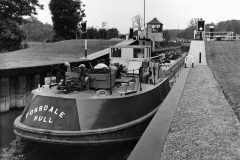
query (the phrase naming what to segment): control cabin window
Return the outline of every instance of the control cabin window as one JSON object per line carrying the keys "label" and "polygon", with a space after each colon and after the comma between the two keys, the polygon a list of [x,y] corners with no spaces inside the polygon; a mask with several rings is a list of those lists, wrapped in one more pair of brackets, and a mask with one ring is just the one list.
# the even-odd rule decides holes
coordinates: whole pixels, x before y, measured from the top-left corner
{"label": "control cabin window", "polygon": [[144,58],[144,48],[134,48],[134,58]]}
{"label": "control cabin window", "polygon": [[155,33],[162,32],[162,30],[161,25],[152,25],[152,33]]}
{"label": "control cabin window", "polygon": [[121,48],[112,48],[111,51],[111,57],[121,57]]}

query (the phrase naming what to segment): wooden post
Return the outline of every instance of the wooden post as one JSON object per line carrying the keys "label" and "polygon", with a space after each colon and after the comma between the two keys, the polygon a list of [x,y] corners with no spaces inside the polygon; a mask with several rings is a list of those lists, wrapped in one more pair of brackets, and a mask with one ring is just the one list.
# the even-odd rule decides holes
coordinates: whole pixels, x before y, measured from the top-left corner
{"label": "wooden post", "polygon": [[35,90],[38,86],[38,83],[39,85],[41,81],[40,78],[41,77],[40,74],[36,74],[34,80],[34,88]]}
{"label": "wooden post", "polygon": [[10,86],[9,79],[8,77],[4,77],[0,79],[0,112],[5,112],[9,110],[10,106],[10,92],[9,88]]}
{"label": "wooden post", "polygon": [[16,107],[16,95],[17,81],[17,77],[11,77],[10,80],[10,108],[12,108]]}
{"label": "wooden post", "polygon": [[20,76],[22,77],[18,77],[18,83],[16,91],[16,107],[24,107],[26,103],[26,98],[27,100],[26,95],[26,77],[24,76]]}
{"label": "wooden post", "polygon": [[27,75],[26,78],[26,98],[28,99],[29,96],[32,90],[36,88],[34,88],[34,83],[35,79],[34,75],[30,74],[32,75]]}

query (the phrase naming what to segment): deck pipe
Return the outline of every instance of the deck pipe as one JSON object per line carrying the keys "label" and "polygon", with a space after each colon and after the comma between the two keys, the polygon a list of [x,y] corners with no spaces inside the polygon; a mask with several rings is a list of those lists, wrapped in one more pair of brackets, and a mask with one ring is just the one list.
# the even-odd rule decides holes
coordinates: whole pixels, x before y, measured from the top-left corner
{"label": "deck pipe", "polygon": [[111,72],[112,71],[111,68],[109,68],[110,80],[110,95],[112,95],[112,78],[111,75],[112,77]]}
{"label": "deck pipe", "polygon": [[153,78],[154,80],[153,84],[155,85],[155,81],[156,71],[156,67],[154,65],[153,70]]}
{"label": "deck pipe", "polygon": [[199,52],[199,63],[201,63],[201,52]]}

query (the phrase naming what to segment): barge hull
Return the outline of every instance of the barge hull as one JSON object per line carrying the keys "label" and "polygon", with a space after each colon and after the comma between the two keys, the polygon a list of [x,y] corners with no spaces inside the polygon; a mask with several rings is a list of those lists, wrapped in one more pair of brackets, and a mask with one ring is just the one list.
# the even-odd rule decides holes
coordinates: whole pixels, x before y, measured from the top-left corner
{"label": "barge hull", "polygon": [[130,123],[119,126],[101,130],[96,130],[89,132],[60,132],[38,129],[34,129],[20,123],[20,117],[17,118],[14,123],[15,128],[14,129],[15,134],[20,137],[27,140],[32,140],[38,142],[58,144],[73,145],[71,144],[80,145],[93,145],[102,144],[121,143],[130,142],[139,140],[146,128],[155,114],[157,110],[158,109],[156,109],[146,116],[140,119]]}

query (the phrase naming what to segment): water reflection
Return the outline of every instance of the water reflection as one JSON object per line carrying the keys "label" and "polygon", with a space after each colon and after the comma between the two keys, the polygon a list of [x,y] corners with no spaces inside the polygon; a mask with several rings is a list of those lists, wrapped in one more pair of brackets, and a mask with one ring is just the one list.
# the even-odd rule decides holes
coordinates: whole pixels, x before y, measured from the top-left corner
{"label": "water reflection", "polygon": [[1,154],[0,159],[6,160],[10,159],[25,160],[126,160],[135,145],[135,143],[120,144],[103,145],[95,146],[72,146],[56,145],[37,143],[35,143],[18,138],[12,142],[10,147],[8,149],[4,149]]}
{"label": "water reflection", "polygon": [[13,123],[16,117],[20,115],[22,113],[23,109],[15,109],[7,112],[1,113],[0,114],[0,149],[8,147],[12,140],[16,138],[14,133],[13,130]]}

